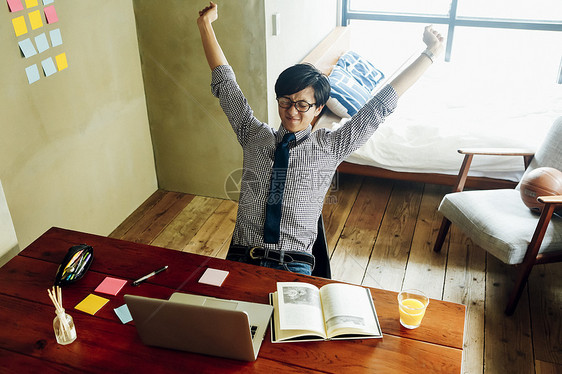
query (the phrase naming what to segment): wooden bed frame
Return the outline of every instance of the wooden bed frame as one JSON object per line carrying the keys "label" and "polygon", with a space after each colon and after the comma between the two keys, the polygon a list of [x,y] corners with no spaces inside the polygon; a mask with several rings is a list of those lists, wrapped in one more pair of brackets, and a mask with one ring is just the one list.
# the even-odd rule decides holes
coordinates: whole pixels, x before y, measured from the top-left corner
{"label": "wooden bed frame", "polygon": [[[350,50],[351,31],[349,27],[336,27],[326,38],[303,59],[303,62],[311,63],[317,68],[325,74],[329,75],[340,56],[344,53]],[[338,172],[351,174],[394,179],[436,184],[455,186],[458,180],[458,176],[445,174],[433,173],[424,173],[398,172],[372,166],[355,164],[344,161],[338,168]],[[512,188],[517,184],[513,181],[483,177],[469,177],[466,181],[466,187],[471,188],[483,189],[504,188]],[[319,117],[313,122],[313,126],[317,121]]]}

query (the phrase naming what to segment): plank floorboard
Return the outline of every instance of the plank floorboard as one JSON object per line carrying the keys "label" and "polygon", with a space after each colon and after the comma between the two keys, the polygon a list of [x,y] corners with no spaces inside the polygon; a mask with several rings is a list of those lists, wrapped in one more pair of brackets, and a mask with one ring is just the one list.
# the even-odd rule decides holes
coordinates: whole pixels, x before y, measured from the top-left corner
{"label": "plank floorboard", "polygon": [[491,255],[487,254],[486,300],[485,315],[485,354],[484,359],[485,373],[499,373],[503,372],[516,373],[534,373],[534,366],[528,297],[526,288],[520,300],[519,305],[512,316],[505,316],[504,310],[508,300],[509,293],[514,283],[515,267],[504,264]]}
{"label": "plank floorboard", "polygon": [[329,192],[325,201],[323,211],[323,217],[324,221],[326,238],[331,255],[335,248],[347,221],[350,212],[354,205],[363,181],[363,177],[359,176],[350,176],[347,178],[339,178],[336,186],[333,191]]}
{"label": "plank floorboard", "polygon": [[195,196],[189,204],[182,209],[177,215],[175,220],[168,225],[150,244],[163,247],[179,250],[183,250],[197,233],[221,203],[221,199],[207,198],[209,197]]}
{"label": "plank floorboard", "polygon": [[421,200],[423,185],[409,182],[396,182],[392,191],[374,247],[367,269],[363,284],[369,286],[397,291],[401,289],[408,261],[413,234]]}
{"label": "plank floorboard", "polygon": [[166,194],[147,209],[144,215],[138,220],[137,224],[133,226],[123,235],[122,239],[140,243],[151,243],[160,233],[163,229],[167,228],[170,223],[174,221],[179,212],[194,199],[194,195],[184,194],[176,192],[171,192]]}
{"label": "plank floorboard", "polygon": [[370,179],[366,179],[359,193],[351,211],[331,259],[333,278],[356,284],[362,283],[365,272],[379,229],[392,189],[392,183]]}
{"label": "plank floorboard", "polygon": [[200,228],[188,244],[184,247],[183,251],[209,256],[213,257],[217,257],[223,247],[230,242],[236,218],[237,206],[235,202],[228,200],[224,200],[216,209],[212,215],[205,222]]}
{"label": "plank floorboard", "polygon": [[167,191],[158,189],[142,204],[123,222],[109,235],[109,237],[118,238],[125,238],[126,233],[135,226],[140,227],[147,226],[141,222],[139,222],[163,197],[167,195]]}
{"label": "plank floorboard", "polygon": [[[462,373],[511,373],[562,374],[562,263],[536,266],[531,273],[529,284],[514,315],[508,318],[503,313],[516,271],[514,267],[505,265],[475,245],[453,224],[440,254],[433,253],[432,248],[441,220],[437,207],[441,199],[451,189],[446,187],[340,174],[334,189],[327,195],[323,213],[331,259],[333,279],[382,288],[418,287],[428,292],[431,297],[460,303],[467,305]],[[232,235],[238,203],[232,201],[157,190],[111,233],[112,237],[225,258]]]}
{"label": "plank floorboard", "polygon": [[409,253],[408,263],[403,283],[403,289],[418,289],[422,290],[431,298],[441,299],[443,294],[443,286],[447,261],[447,250],[445,249],[438,253],[433,251],[433,244],[441,223],[442,217],[437,210],[443,195],[451,189],[444,186],[426,185],[421,202],[411,243],[407,250]]}
{"label": "plank floorboard", "polygon": [[473,244],[471,240],[464,235],[457,226],[452,226],[449,235],[450,240],[448,244],[448,258],[445,279],[443,289],[443,300],[460,303],[467,306],[465,321],[465,334],[463,346],[463,374],[483,373],[484,359],[485,335],[486,268],[486,252]]}
{"label": "plank floorboard", "polygon": [[535,359],[542,361],[562,364],[562,263],[550,264],[535,266],[531,273],[529,281],[530,309],[532,317],[532,327],[535,352]]}
{"label": "plank floorboard", "polygon": [[536,360],[536,374],[562,374],[562,365],[558,365],[550,362],[540,361],[541,360]]}

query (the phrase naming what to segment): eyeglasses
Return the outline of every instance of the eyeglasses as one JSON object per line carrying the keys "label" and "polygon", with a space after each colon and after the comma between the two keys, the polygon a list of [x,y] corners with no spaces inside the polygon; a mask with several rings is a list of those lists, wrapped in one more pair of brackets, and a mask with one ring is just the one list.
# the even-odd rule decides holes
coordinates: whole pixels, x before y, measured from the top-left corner
{"label": "eyeglasses", "polygon": [[317,103],[309,103],[303,100],[296,101],[292,101],[292,100],[286,97],[279,97],[281,98],[277,98],[278,104],[281,108],[288,109],[292,107],[293,106],[295,106],[295,109],[299,112],[307,112],[310,108],[316,104]]}

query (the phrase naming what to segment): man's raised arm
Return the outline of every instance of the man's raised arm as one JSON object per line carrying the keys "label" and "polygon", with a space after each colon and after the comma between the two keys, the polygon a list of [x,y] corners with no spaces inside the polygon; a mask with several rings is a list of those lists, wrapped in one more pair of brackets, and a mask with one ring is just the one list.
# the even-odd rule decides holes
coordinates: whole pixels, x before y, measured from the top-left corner
{"label": "man's raised arm", "polygon": [[415,60],[389,83],[391,85],[399,96],[400,96],[410,88],[422,75],[442,51],[443,46],[442,45],[443,38],[437,31],[433,30],[432,26],[428,26],[424,28],[423,40],[427,47],[427,49]]}
{"label": "man's raised arm", "polygon": [[218,5],[210,1],[210,5],[199,12],[199,18],[196,20],[200,31],[202,43],[209,66],[212,70],[221,65],[227,65],[228,62],[217,40],[211,23],[218,19]]}

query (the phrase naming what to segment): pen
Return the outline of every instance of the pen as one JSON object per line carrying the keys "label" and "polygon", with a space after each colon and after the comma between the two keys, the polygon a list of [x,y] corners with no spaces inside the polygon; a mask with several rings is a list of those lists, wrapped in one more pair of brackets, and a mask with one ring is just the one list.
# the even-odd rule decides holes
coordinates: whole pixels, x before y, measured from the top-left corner
{"label": "pen", "polygon": [[160,273],[168,268],[167,264],[166,266],[165,266],[146,275],[132,282],[133,287],[134,286],[138,286],[141,283],[153,276]]}

